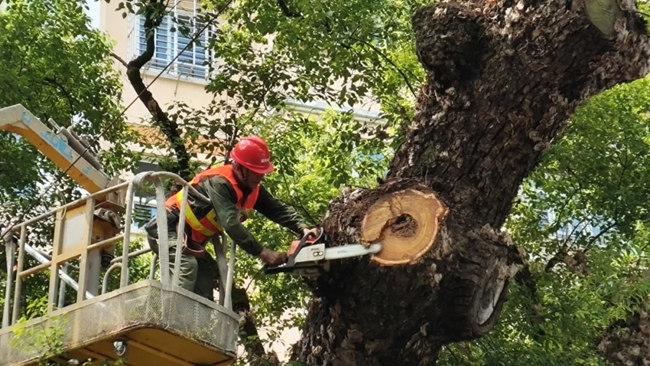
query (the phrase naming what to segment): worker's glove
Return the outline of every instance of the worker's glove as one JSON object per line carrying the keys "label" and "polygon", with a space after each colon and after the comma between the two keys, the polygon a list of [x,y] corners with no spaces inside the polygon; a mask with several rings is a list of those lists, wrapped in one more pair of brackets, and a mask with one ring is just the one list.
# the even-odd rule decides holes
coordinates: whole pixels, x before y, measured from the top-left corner
{"label": "worker's glove", "polygon": [[285,253],[278,252],[264,248],[260,254],[259,257],[264,263],[270,266],[277,266],[283,264],[287,261],[287,257]]}

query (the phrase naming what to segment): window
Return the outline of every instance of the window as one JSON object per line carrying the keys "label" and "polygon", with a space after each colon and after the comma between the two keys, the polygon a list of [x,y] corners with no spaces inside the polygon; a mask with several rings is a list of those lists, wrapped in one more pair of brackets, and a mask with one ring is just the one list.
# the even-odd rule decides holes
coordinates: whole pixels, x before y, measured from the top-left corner
{"label": "window", "polygon": [[[210,61],[210,51],[206,49],[210,38],[213,33],[213,27],[208,27],[197,37],[195,42],[190,43],[196,33],[202,29],[206,24],[197,21],[196,12],[182,11],[172,7],[154,32],[155,52],[150,62],[145,66],[152,70],[161,70],[171,63],[165,72],[169,75],[192,79],[207,80],[209,75],[209,68],[206,63]],[[144,28],[145,16],[138,14],[129,19],[129,44],[128,51],[130,60],[138,56],[146,49],[146,36]]]}

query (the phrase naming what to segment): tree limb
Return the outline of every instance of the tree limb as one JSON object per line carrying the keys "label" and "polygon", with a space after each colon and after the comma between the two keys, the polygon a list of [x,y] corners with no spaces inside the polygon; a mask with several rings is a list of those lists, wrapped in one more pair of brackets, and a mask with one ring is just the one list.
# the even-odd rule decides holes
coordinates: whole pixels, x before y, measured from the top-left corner
{"label": "tree limb", "polygon": [[298,18],[302,17],[302,15],[298,10],[294,10],[289,7],[286,1],[287,0],[277,0],[278,5],[284,15],[290,18]]}
{"label": "tree limb", "polygon": [[[353,364],[373,365],[394,364],[434,365],[442,345],[482,337],[497,323],[500,309],[495,308],[480,321],[476,315],[483,298],[498,306],[503,303],[505,288],[503,273],[513,276],[517,268],[507,260],[509,243],[501,229],[509,215],[522,183],[537,166],[578,105],[588,98],[619,83],[637,79],[647,74],[650,42],[644,31],[634,31],[620,19],[615,19],[616,43],[604,38],[597,28],[591,27],[583,12],[568,10],[563,2],[533,1],[494,1],[477,8],[476,2],[439,1],[416,11],[412,18],[417,56],[427,72],[427,79],[419,95],[417,111],[408,134],[390,162],[386,182],[421,182],[451,209],[442,225],[435,246],[416,262],[406,266],[380,267],[367,258],[338,264],[328,273],[327,292],[312,299],[301,341],[300,359],[303,363],[322,365]],[[388,183],[368,192],[357,190],[342,194],[331,203],[323,225],[335,245],[355,241],[362,236],[364,214],[369,206],[360,200],[388,187]],[[493,288],[504,288],[497,300]]]}
{"label": "tree limb", "polygon": [[[588,224],[587,219],[582,219],[578,224],[574,226],[570,233],[566,235],[560,249],[558,251],[549,261],[545,267],[545,272],[550,272],[554,266],[565,258],[568,252],[573,246],[573,244],[576,242],[571,240],[573,236],[581,225],[585,224],[586,225]],[[581,230],[580,231],[584,230],[584,228]]]}
{"label": "tree limb", "polygon": [[405,73],[386,55],[378,48],[370,43],[366,41],[360,40],[353,37],[352,39],[365,45],[372,49],[375,52],[395,68],[399,74],[400,74],[410,90],[413,96],[417,99],[417,95],[414,88],[408,79]]}
{"label": "tree limb", "polygon": [[53,78],[45,77],[43,80],[47,83],[57,88],[67,99],[69,104],[70,112],[71,116],[75,116],[74,108],[74,104],[78,104],[75,98],[73,98],[71,94],[67,91],[65,87],[58,82]]}
{"label": "tree limb", "polygon": [[121,63],[124,67],[128,67],[128,65],[126,61],[118,55],[117,54],[112,52],[111,55],[114,58]]}
{"label": "tree limb", "polygon": [[177,170],[180,176],[186,180],[191,179],[190,156],[182,139],[178,124],[174,121],[170,120],[168,116],[162,109],[151,93],[147,88],[142,79],[140,71],[143,66],[153,58],[155,47],[154,30],[161,22],[165,13],[165,4],[161,3],[156,0],[151,0],[149,5],[145,9],[144,13],[145,19],[144,26],[146,37],[146,48],[143,53],[131,61],[127,65],[127,76],[139,98],[149,111],[153,118],[155,125],[160,128],[169,141],[174,152],[177,158]]}
{"label": "tree limb", "polygon": [[592,237],[588,243],[584,246],[583,252],[586,253],[590,248],[593,243],[603,235],[608,232],[616,226],[617,224],[616,220],[614,220],[614,222],[606,227],[602,230],[596,235]]}

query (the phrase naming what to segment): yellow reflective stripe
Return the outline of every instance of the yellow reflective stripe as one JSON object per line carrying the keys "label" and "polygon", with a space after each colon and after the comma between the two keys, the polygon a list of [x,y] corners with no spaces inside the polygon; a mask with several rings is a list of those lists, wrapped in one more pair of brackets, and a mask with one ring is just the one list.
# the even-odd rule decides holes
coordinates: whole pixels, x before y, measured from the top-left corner
{"label": "yellow reflective stripe", "polygon": [[219,230],[223,232],[223,228],[216,220],[216,213],[214,209],[213,209],[206,215],[206,219]]}
{"label": "yellow reflective stripe", "polygon": [[[206,236],[211,236],[216,233],[204,227],[200,222],[196,216],[191,209],[192,208],[187,201],[185,215],[186,221],[192,229],[197,231]],[[176,196],[178,204],[180,205],[182,201],[182,190],[180,190]],[[211,223],[215,223],[213,219],[216,218],[216,213],[212,210],[211,210],[208,217],[212,214],[213,218],[209,220]],[[215,227],[221,229],[220,225],[215,224]]]}
{"label": "yellow reflective stripe", "polygon": [[[204,226],[196,216],[192,210],[188,201],[186,204],[186,221],[190,226],[193,230],[197,231],[206,236],[210,236],[214,235],[217,231],[212,231]],[[216,213],[213,208],[205,217],[210,223],[220,231],[224,230],[222,226],[217,222],[216,217]],[[247,219],[251,214],[254,209],[250,208],[248,209],[240,209],[240,214],[243,220],[242,221]],[[182,200],[182,189],[176,195],[177,202],[180,207]]]}

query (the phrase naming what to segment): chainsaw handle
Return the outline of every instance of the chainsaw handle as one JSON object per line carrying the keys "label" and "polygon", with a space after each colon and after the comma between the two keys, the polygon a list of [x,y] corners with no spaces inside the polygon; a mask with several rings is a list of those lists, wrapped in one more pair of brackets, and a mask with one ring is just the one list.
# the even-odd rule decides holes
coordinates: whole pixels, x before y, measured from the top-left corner
{"label": "chainsaw handle", "polygon": [[317,226],[309,230],[317,229],[318,230],[318,234],[317,234],[312,231],[310,231],[307,235],[303,235],[299,238],[301,239],[304,237],[310,238],[308,237],[312,236],[314,237],[312,241],[313,242],[320,240],[324,233],[323,227]]}
{"label": "chainsaw handle", "polygon": [[269,274],[277,273],[278,271],[273,269],[275,269],[280,268],[286,265],[289,261],[289,255],[285,254],[285,259],[284,263],[281,264],[276,266],[269,266],[271,265],[265,263],[263,266],[262,270],[266,273]]}
{"label": "chainsaw handle", "polygon": [[290,255],[288,251],[286,254],[285,263],[275,266],[270,266],[266,264],[262,267],[266,274],[273,274],[283,272],[291,271],[291,269],[294,265],[295,261],[294,258],[296,254],[300,252],[301,249],[307,245],[307,241],[310,236],[315,236],[314,235],[303,235],[298,244]]}
{"label": "chainsaw handle", "polygon": [[298,244],[293,248],[290,249],[286,254],[286,258],[285,263],[277,266],[270,266],[266,264],[263,267],[264,272],[267,274],[274,274],[284,272],[290,272],[293,270],[295,263],[295,256],[305,247],[322,239],[325,233],[322,227],[319,227],[319,232],[317,236],[316,233],[311,232],[306,235],[302,235],[302,237],[298,240]]}

